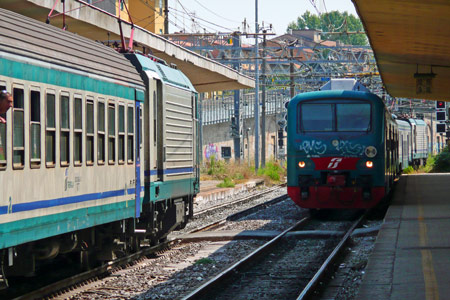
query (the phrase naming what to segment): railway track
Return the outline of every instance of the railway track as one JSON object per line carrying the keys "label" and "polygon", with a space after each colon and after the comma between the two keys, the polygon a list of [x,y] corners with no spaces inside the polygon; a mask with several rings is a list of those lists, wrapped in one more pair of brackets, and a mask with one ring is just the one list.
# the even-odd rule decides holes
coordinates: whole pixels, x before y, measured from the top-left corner
{"label": "railway track", "polygon": [[[339,239],[333,238],[308,240],[296,238],[296,231],[306,227],[312,221],[308,216],[283,232],[201,286],[183,298],[182,300],[205,299],[307,299],[316,291],[319,283],[323,279],[326,270],[333,265],[354,229],[360,224],[365,216],[361,216],[347,228],[346,233]],[[335,248],[331,251],[326,249]]]}
{"label": "railway track", "polygon": [[225,207],[246,203],[263,196],[271,193],[281,188],[286,186],[285,182],[284,184],[277,185],[259,192],[255,194],[250,195],[246,197],[240,198],[236,200],[227,202],[212,206],[194,213],[194,218],[197,217],[197,218],[203,215]]}
{"label": "railway track", "polygon": [[[44,298],[51,299],[64,299],[68,297],[72,294],[76,294],[76,290],[82,290],[87,287],[100,278],[107,276],[127,266],[138,263],[140,259],[151,255],[158,252],[163,252],[169,250],[172,246],[177,244],[177,241],[169,240],[154,247],[146,247],[137,252],[116,260],[110,262],[106,264],[93,269],[58,281],[39,288],[23,295],[6,296],[7,299],[15,299],[19,300],[30,299],[40,299]],[[257,210],[277,203],[286,199],[288,196],[286,194],[257,205],[248,209],[242,210],[227,217],[192,230],[189,232],[196,232],[218,227],[229,219],[234,220],[252,213]],[[263,191],[238,200],[208,208],[197,213],[195,217],[200,218],[203,214],[211,213],[215,210],[219,210],[228,205],[237,205],[251,201],[257,198],[268,194],[278,189],[284,185],[280,185]]]}

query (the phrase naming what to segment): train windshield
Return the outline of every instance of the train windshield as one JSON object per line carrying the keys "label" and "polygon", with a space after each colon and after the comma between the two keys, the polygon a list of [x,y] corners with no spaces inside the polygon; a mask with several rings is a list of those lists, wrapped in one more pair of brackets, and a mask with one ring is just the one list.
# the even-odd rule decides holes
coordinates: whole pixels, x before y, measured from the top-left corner
{"label": "train windshield", "polygon": [[301,105],[300,116],[300,130],[306,132],[330,132],[335,131],[344,132],[349,131],[353,132],[357,131],[366,132],[370,130],[371,118],[371,105],[368,103],[304,103]]}

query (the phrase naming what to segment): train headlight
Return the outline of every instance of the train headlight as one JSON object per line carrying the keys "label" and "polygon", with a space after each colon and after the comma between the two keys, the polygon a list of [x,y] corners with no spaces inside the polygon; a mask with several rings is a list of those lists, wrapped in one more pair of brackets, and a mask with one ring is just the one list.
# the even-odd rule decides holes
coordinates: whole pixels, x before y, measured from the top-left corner
{"label": "train headlight", "polygon": [[298,164],[300,168],[304,168],[306,165],[306,163],[304,161],[300,161]]}
{"label": "train headlight", "polygon": [[372,158],[376,156],[377,154],[377,149],[373,146],[369,146],[365,148],[365,155],[370,158]]}
{"label": "train headlight", "polygon": [[373,163],[372,161],[366,161],[366,167],[368,168],[372,168],[374,164]]}

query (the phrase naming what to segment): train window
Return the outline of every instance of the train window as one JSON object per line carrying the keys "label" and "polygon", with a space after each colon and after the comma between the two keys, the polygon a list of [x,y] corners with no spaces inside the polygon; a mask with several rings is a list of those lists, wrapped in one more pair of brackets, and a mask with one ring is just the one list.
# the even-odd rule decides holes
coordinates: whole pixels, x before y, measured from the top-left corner
{"label": "train window", "polygon": [[303,131],[333,131],[333,104],[312,104],[306,103],[301,105],[301,126]]}
{"label": "train window", "polygon": [[108,160],[109,164],[114,164],[115,162],[115,141],[116,137],[115,132],[115,104],[111,103],[108,106]]}
{"label": "train window", "polygon": [[[6,152],[7,147],[6,130],[7,123],[4,123],[0,122],[0,170],[2,169],[6,169],[7,163],[6,155],[7,151]],[[6,85],[2,84],[1,86],[0,84],[0,90],[2,91],[6,90]],[[6,113],[0,115],[3,119],[7,121]]]}
{"label": "train window", "polygon": [[39,168],[41,161],[41,120],[40,111],[41,113],[40,106],[40,92],[35,90],[31,90],[30,93],[30,164],[31,168]]}
{"label": "train window", "polygon": [[133,107],[129,106],[127,109],[127,159],[128,163],[133,163],[134,159],[134,116]]}
{"label": "train window", "polygon": [[86,161],[87,165],[93,165],[94,161],[94,104],[93,100],[87,100],[86,103]]}
{"label": "train window", "polygon": [[371,115],[371,108],[370,104],[366,103],[359,103],[355,104],[336,104],[337,127],[337,131],[370,131]]}
{"label": "train window", "polygon": [[46,160],[46,167],[54,167],[56,162],[55,152],[56,146],[55,138],[56,138],[55,106],[55,95],[47,92],[46,97],[46,150],[45,154]]}
{"label": "train window", "polygon": [[73,142],[74,150],[73,148],[74,154],[74,165],[79,167],[82,163],[82,123],[83,118],[82,117],[82,98],[78,97],[74,97],[74,111],[73,115],[74,125],[74,144]]}
{"label": "train window", "polygon": [[13,88],[13,98],[14,102],[13,113],[13,167],[17,169],[18,168],[23,168],[24,164],[25,151],[24,142],[24,90],[21,88]]}
{"label": "train window", "polygon": [[118,127],[118,158],[119,164],[123,164],[125,160],[125,106],[123,105],[119,105],[119,111],[118,122],[119,120]]}
{"label": "train window", "polygon": [[105,158],[105,103],[103,102],[98,102],[98,112],[97,110],[98,116],[97,115],[98,125],[97,123],[98,131],[98,138],[97,136],[98,151],[97,158],[98,164],[104,164]]}
{"label": "train window", "polygon": [[70,109],[69,105],[70,100],[68,95],[61,95],[60,100],[60,158],[61,166],[68,166],[70,162],[70,145]]}

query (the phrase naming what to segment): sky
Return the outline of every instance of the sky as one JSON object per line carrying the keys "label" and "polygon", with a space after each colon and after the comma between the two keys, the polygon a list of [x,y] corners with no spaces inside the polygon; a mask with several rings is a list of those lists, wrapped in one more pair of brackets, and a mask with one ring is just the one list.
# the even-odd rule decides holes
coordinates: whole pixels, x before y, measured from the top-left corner
{"label": "sky", "polygon": [[[180,32],[184,27],[186,32],[207,32],[229,32],[238,30],[243,31],[243,22],[245,18],[250,27],[247,32],[255,32],[255,0],[169,0],[169,17],[170,21],[169,28],[169,32]],[[258,0],[258,21],[260,28],[263,24],[266,29],[272,24],[273,31],[278,35],[284,34],[289,23],[294,21],[306,11],[308,10],[313,13],[318,13],[316,9],[311,2],[315,2],[318,9],[325,13],[333,10],[337,10],[342,12],[346,11],[357,16],[355,9],[351,0],[262,0]],[[195,15],[195,21],[194,25],[187,13],[191,16]]]}

